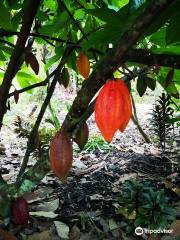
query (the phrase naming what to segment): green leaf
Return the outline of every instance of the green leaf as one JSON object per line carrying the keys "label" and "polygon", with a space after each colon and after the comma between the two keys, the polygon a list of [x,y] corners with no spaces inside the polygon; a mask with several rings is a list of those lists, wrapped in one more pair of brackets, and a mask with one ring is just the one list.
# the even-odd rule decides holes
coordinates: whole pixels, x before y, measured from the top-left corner
{"label": "green leaf", "polygon": [[85,42],[83,45],[83,50],[85,51],[93,45],[100,45],[100,47],[109,43],[114,43],[118,41],[122,35],[129,27],[134,21],[138,15],[143,11],[144,5],[139,8],[131,13],[130,8],[130,4],[126,5],[117,12],[114,11],[109,9],[98,9],[88,10],[90,14],[94,14],[94,15],[99,17],[99,18],[107,23],[101,26],[103,28],[97,31],[89,37],[89,41]]}
{"label": "green leaf", "polygon": [[150,35],[155,32],[165,24],[177,11],[177,9],[180,9],[180,1],[178,0],[175,1],[164,11],[160,14],[159,15],[159,16],[154,23],[149,26],[143,36],[143,38],[149,35]]}
{"label": "green leaf", "polygon": [[13,52],[13,48],[12,47],[4,46],[3,46],[2,50],[6,55],[10,56]]}
{"label": "green leaf", "polygon": [[0,84],[1,86],[4,76],[4,72],[0,72]]}
{"label": "green leaf", "polygon": [[19,24],[22,18],[22,12],[20,9],[20,11],[16,13],[13,17],[11,23],[12,21],[13,30],[15,30],[13,31],[18,30]]}
{"label": "green leaf", "polygon": [[74,15],[74,19],[77,20],[84,20],[85,14],[85,13],[84,9],[79,9],[75,11]]}
{"label": "green leaf", "polygon": [[138,93],[139,93],[140,97],[142,97],[146,91],[147,87],[147,84],[144,78],[140,76],[139,76],[137,80],[137,87],[136,85],[137,89]]}
{"label": "green leaf", "polygon": [[44,70],[45,68],[45,72],[46,71],[55,63],[60,59],[59,55],[55,54],[57,55],[55,55],[49,59],[45,65]]}
{"label": "green leaf", "polygon": [[119,17],[117,16],[119,16],[117,12],[111,9],[105,8],[97,8],[93,9],[87,9],[86,12],[87,13],[99,18],[101,20],[105,22],[112,23],[114,23],[115,19]]}
{"label": "green leaf", "polygon": [[48,21],[48,23],[47,24],[42,26],[42,28],[38,31],[42,34],[49,35],[60,33],[61,29],[66,26],[69,22],[68,23],[69,15],[68,16],[67,12],[63,11],[65,12],[63,12],[57,16],[55,17],[53,21]]}
{"label": "green leaf", "polygon": [[174,69],[171,69],[167,74],[167,75],[164,82],[164,86],[166,89],[173,80],[174,74]]}
{"label": "green leaf", "polygon": [[[30,81],[29,80],[25,78],[21,78],[20,75],[19,77],[17,73],[17,77],[16,75],[17,79],[17,81],[21,88],[24,88],[30,85]],[[32,90],[28,90],[27,93],[32,94]]]}
{"label": "green leaf", "polygon": [[6,58],[2,51],[0,51],[0,61],[6,61]]}
{"label": "green leaf", "polygon": [[1,1],[0,8],[0,27],[1,27],[6,30],[11,30],[12,28],[10,16],[10,14],[8,10]]}
{"label": "green leaf", "polygon": [[[30,86],[28,85],[33,84],[39,82],[39,79],[32,74],[29,74],[25,72],[18,72],[16,76],[17,76],[18,83],[20,84],[21,87],[24,81],[25,82],[25,86]],[[19,83],[21,83],[22,81],[22,84]]]}
{"label": "green leaf", "polygon": [[145,81],[148,87],[153,91],[155,90],[156,86],[156,80],[148,77],[145,77]]}
{"label": "green leaf", "polygon": [[57,10],[58,6],[57,0],[52,0],[54,1],[50,0],[44,0],[43,2],[44,6],[51,10],[51,11],[55,12]]}
{"label": "green leaf", "polygon": [[180,15],[180,11],[177,11],[176,15],[172,18],[169,25],[167,29],[166,38],[167,45],[168,44],[176,43],[179,42],[180,44],[180,32],[179,28],[180,30],[179,23]]}
{"label": "green leaf", "polygon": [[151,42],[162,47],[165,47],[166,45],[166,28],[164,27],[162,28],[155,33],[151,35],[150,39],[148,40]]}
{"label": "green leaf", "polygon": [[171,123],[180,122],[180,117],[174,117],[176,118],[168,119],[167,122]]}

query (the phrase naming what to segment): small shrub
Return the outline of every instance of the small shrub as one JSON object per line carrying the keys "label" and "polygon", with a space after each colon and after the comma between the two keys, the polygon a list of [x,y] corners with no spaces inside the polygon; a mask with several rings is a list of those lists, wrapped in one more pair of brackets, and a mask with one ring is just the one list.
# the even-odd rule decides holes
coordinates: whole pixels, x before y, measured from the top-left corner
{"label": "small shrub", "polygon": [[118,212],[122,214],[128,218],[132,222],[132,226],[128,229],[131,231],[136,227],[140,226],[145,228],[156,229],[163,229],[167,228],[170,223],[175,219],[175,211],[172,206],[168,205],[168,198],[165,196],[164,189],[156,190],[147,182],[142,182],[134,180],[128,180],[123,183],[122,188],[122,196],[118,199],[121,207],[119,208]]}

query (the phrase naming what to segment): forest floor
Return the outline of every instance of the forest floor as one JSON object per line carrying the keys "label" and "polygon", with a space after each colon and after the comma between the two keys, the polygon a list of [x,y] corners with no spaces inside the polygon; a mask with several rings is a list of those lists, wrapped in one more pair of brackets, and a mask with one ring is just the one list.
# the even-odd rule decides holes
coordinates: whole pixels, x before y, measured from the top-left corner
{"label": "forest floor", "polygon": [[[118,211],[122,208],[119,199],[123,193],[121,187],[126,180],[131,179],[146,180],[158,189],[163,188],[170,199],[172,204],[175,204],[176,210],[180,212],[180,205],[178,201],[180,184],[178,177],[178,168],[176,164],[179,156],[174,148],[166,156],[162,156],[160,150],[152,144],[145,143],[142,137],[133,123],[130,123],[124,133],[118,133],[110,145],[101,140],[100,136],[97,132],[93,118],[87,121],[91,132],[89,144],[82,152],[78,151],[78,147],[74,144],[74,163],[66,182],[60,182],[51,171],[42,181],[33,192],[27,193],[24,197],[28,200],[30,211],[30,220],[28,226],[24,227],[17,226],[11,222],[7,227],[2,219],[0,222],[0,239],[11,240],[15,239],[42,240],[56,240],[60,239],[81,240],[116,240],[147,239],[146,235],[139,237],[132,233],[128,235],[127,226],[132,225],[133,220]],[[26,145],[26,138],[21,137],[17,139],[17,134],[14,133],[14,125],[9,127],[5,126],[1,134],[0,151],[0,166],[2,177],[11,183],[15,178],[25,151]],[[140,122],[145,132],[149,134],[149,114],[152,106],[145,104],[138,104],[137,109]],[[173,230],[172,236],[162,236],[158,235],[156,239],[170,240],[171,239],[179,239],[180,220],[176,220],[171,227]],[[33,157],[27,166],[31,166],[35,163]],[[154,138],[153,133],[149,137]],[[154,239],[150,235],[148,239]],[[6,239],[1,237],[6,235]]]}

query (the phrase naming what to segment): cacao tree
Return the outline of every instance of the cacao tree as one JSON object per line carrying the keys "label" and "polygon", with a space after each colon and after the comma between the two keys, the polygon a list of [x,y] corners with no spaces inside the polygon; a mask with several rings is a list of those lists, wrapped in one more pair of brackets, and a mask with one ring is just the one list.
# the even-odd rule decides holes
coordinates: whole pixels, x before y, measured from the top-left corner
{"label": "cacao tree", "polygon": [[[29,135],[25,154],[15,182],[11,183],[6,182],[0,174],[0,216],[6,217],[10,215],[11,206],[15,199],[21,197],[24,193],[32,190],[52,168],[59,177],[63,178],[67,175],[72,163],[72,142],[74,138],[82,149],[88,138],[88,128],[85,124],[93,112],[96,103],[96,109],[103,108],[98,102],[103,90],[109,84],[114,83],[112,95],[117,99],[110,100],[115,104],[115,108],[120,107],[116,116],[121,118],[123,112],[125,117],[118,123],[110,122],[112,131],[111,136],[106,139],[111,140],[115,131],[123,131],[128,123],[132,110],[130,95],[125,84],[129,85],[132,79],[137,78],[137,90],[140,96],[144,94],[147,88],[154,90],[158,81],[171,97],[174,97],[178,102],[180,85],[180,35],[179,27],[180,7],[180,0],[139,1],[135,0],[96,0],[88,1],[80,0],[76,1],[70,0],[2,0],[0,6],[0,129],[2,128],[4,116],[11,108],[9,101],[13,96],[17,104],[20,94],[43,86],[47,86],[47,94]],[[49,104],[57,83],[58,82],[66,87],[70,81],[68,71],[73,71],[84,78],[83,83],[61,127],[51,143],[50,156],[48,150],[42,152],[37,158],[35,165],[27,169],[27,165],[31,154],[37,147],[38,129]],[[106,127],[96,112],[97,124],[106,131]],[[42,59],[38,53],[38,49],[46,51]],[[121,80],[116,82],[118,71],[121,71]],[[96,101],[95,96],[102,86],[102,90]],[[14,83],[18,84],[18,89],[14,89]],[[81,136],[79,141],[76,137],[77,133]],[[107,95],[105,94],[106,101],[110,104]],[[81,137],[84,131],[85,137]],[[23,222],[27,222],[27,217]],[[16,216],[16,208],[14,211]]]}

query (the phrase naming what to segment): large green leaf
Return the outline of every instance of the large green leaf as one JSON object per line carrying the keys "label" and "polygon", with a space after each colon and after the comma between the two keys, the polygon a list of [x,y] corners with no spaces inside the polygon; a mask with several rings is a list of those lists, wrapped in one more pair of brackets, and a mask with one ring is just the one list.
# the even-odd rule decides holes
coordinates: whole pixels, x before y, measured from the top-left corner
{"label": "large green leaf", "polygon": [[[30,85],[30,81],[27,79],[22,79],[17,76],[17,79],[18,83],[22,89],[23,88],[28,87]],[[32,90],[28,90],[27,93],[32,94],[33,91]]]}
{"label": "large green leaf", "polygon": [[127,4],[117,12],[113,10],[105,8],[101,9],[96,9],[88,10],[87,12],[101,19],[101,20],[106,22],[99,31],[96,32],[89,37],[89,41],[84,44],[83,46],[84,50],[86,50],[92,46],[95,45],[97,46],[98,44],[102,45],[106,45],[109,43],[115,43],[122,35],[133,23],[136,18],[143,10],[146,5],[147,4],[144,4],[139,8],[135,10],[131,11],[131,5]]}
{"label": "large green leaf", "polygon": [[0,27],[1,27],[6,30],[11,30],[12,28],[10,16],[9,10],[4,6],[3,2],[1,2],[0,7]]}
{"label": "large green leaf", "polygon": [[155,33],[151,35],[150,40],[149,38],[150,42],[152,42],[154,44],[158,45],[162,47],[165,47],[166,45],[166,28],[164,27],[162,28]]}
{"label": "large green leaf", "polygon": [[174,46],[176,45],[168,45],[167,47],[157,48],[153,48],[151,49],[152,53],[163,54],[178,55],[180,55],[180,45]]}
{"label": "large green leaf", "polygon": [[180,8],[175,15],[171,20],[169,25],[167,29],[166,36],[166,40],[167,44],[177,43],[178,41],[180,44],[180,28],[179,24],[180,16]]}
{"label": "large green leaf", "polygon": [[145,78],[141,76],[139,76],[137,80],[137,86],[136,87],[140,97],[142,97],[146,91],[147,87],[147,84]]}
{"label": "large green leaf", "polygon": [[69,14],[68,16],[67,12],[63,11],[65,12],[60,13],[59,15],[55,17],[53,21],[48,21],[47,24],[43,25],[41,29],[40,30],[39,29],[40,33],[47,35],[51,35],[60,33],[60,32],[64,26],[65,27],[68,23]]}
{"label": "large green leaf", "polygon": [[175,69],[174,72],[173,78],[170,83],[166,87],[167,83],[166,85],[167,76],[169,72],[171,69],[172,68],[165,67],[161,67],[158,75],[158,79],[159,83],[163,86],[168,93],[174,95],[172,96],[178,97],[179,95],[178,87],[180,83],[180,70]]}
{"label": "large green leaf", "polygon": [[24,80],[28,80],[29,83],[32,84],[39,82],[39,79],[32,74],[29,74],[25,72],[19,71],[21,72],[18,72],[16,76],[17,76],[18,80],[21,80],[19,81]]}
{"label": "large green leaf", "polygon": [[52,0],[54,1],[50,0],[44,0],[43,3],[44,6],[54,12],[57,10],[58,6],[57,0]]}
{"label": "large green leaf", "polygon": [[110,1],[107,0],[108,7],[112,9],[116,10],[120,8],[121,8],[129,3],[129,0],[120,0],[122,1],[116,0],[108,0]]}
{"label": "large green leaf", "polygon": [[180,9],[180,1],[178,0],[174,1],[169,7],[170,8],[168,8],[160,14],[159,15],[159,16],[147,29],[143,36],[144,37],[150,35],[155,32],[163,26],[168,20],[174,16],[178,9]]}
{"label": "large green leaf", "polygon": [[6,61],[6,58],[3,52],[1,50],[0,52],[0,61]]}
{"label": "large green leaf", "polygon": [[156,80],[152,78],[148,77],[145,77],[145,81],[148,87],[153,91],[155,90],[156,86]]}
{"label": "large green leaf", "polygon": [[119,15],[118,14],[117,12],[111,9],[105,8],[96,8],[94,9],[90,9],[86,10],[86,14],[87,13],[99,18],[101,20],[105,22],[111,23],[113,24],[114,22],[118,23],[114,20],[117,19]]}

